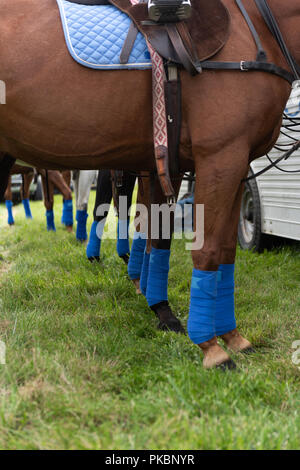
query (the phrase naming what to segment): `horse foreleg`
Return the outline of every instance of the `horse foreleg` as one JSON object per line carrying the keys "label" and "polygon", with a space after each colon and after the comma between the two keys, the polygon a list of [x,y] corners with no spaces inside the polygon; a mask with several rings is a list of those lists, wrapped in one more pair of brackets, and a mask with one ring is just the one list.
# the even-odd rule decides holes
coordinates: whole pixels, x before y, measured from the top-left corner
{"label": "horse foreleg", "polygon": [[34,175],[32,172],[22,175],[22,177],[21,196],[26,218],[31,219],[32,219],[32,214],[31,212],[29,198],[30,200],[30,186],[32,182]]}
{"label": "horse foreleg", "polygon": [[[197,235],[203,230],[204,239],[202,248],[196,245],[192,251],[194,267],[191,285],[191,296],[188,326],[188,332],[191,340],[201,348],[204,354],[204,367],[209,368],[216,366],[224,368],[234,368],[235,364],[217,342],[217,335],[226,333],[235,330],[234,300],[233,283],[235,250],[236,244],[236,231],[238,219],[239,203],[241,195],[241,181],[247,172],[248,164],[248,152],[241,153],[241,144],[232,144],[231,148],[224,149],[218,153],[196,160],[196,183],[194,212],[195,216],[194,223]],[[202,204],[204,209],[204,227],[200,226],[201,222],[197,218],[198,209]]]}
{"label": "horse foreleg", "polygon": [[[159,319],[159,329],[184,333],[184,329],[180,322],[173,313],[168,301],[168,281],[170,252],[172,235],[174,230],[174,212],[170,209],[166,203],[166,199],[162,192],[160,184],[156,179],[153,188],[149,188],[152,194],[151,201],[151,208],[154,203],[157,207],[164,203],[168,220],[164,220],[163,214],[153,212],[150,217],[151,241],[151,252],[149,252],[149,243],[145,251],[144,260],[141,277],[141,291],[145,294],[147,302],[149,306]],[[164,235],[164,230],[169,222],[169,234],[165,239]],[[179,193],[180,180],[174,186],[175,191]]]}
{"label": "horse foreleg", "polygon": [[221,250],[221,263],[218,270],[216,309],[216,335],[222,338],[228,348],[235,352],[242,352],[247,353],[255,351],[250,342],[240,334],[236,327],[234,297],[234,289],[235,285],[234,278],[237,238],[238,224],[240,213],[240,208],[244,185],[241,184],[234,202],[230,219],[230,226],[224,234]]}
{"label": "horse foreleg", "polygon": [[11,180],[11,176],[9,176],[8,181],[7,187],[4,196],[5,202],[7,210],[8,218],[8,226],[9,224],[11,226],[15,224],[12,210],[13,204],[12,199]]}

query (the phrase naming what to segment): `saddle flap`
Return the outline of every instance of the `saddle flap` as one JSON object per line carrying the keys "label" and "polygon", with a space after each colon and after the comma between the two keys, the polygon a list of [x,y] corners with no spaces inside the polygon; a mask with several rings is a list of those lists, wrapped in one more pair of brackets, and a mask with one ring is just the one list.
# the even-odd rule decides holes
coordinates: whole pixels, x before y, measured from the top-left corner
{"label": "saddle flap", "polygon": [[[221,0],[191,0],[192,6],[192,15],[185,23],[189,32],[192,42],[194,43],[198,58],[201,62],[213,56],[222,49],[228,39],[230,31],[230,13]],[[136,24],[139,29],[146,37],[154,49],[164,58],[172,61],[180,64],[180,60],[169,38],[166,25],[157,24],[153,25],[149,24],[148,7],[146,3],[132,5],[130,0],[109,0],[109,2],[128,14]]]}

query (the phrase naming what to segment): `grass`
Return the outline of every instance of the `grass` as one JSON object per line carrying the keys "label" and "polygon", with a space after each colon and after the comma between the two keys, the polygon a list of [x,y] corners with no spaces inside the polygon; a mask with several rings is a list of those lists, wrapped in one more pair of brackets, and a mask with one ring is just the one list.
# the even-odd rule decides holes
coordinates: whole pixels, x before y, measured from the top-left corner
{"label": "grass", "polygon": [[[300,417],[299,368],[292,363],[292,342],[300,339],[299,317],[300,307],[299,285],[300,275],[300,258],[299,243],[260,254],[238,251],[236,285],[236,306],[238,325],[247,338],[253,342],[258,352],[250,356],[233,356],[239,367],[239,372],[203,371],[201,353],[186,337],[156,330],[157,321],[147,307],[144,298],[136,296],[134,287],[128,282],[125,265],[117,257],[114,240],[102,242],[102,264],[91,264],[86,260],[84,247],[60,227],[61,197],[57,195],[55,203],[57,234],[45,231],[44,209],[41,202],[32,203],[34,221],[25,221],[21,205],[15,209],[16,227],[7,228],[5,208],[0,207],[0,339],[6,343],[6,365],[0,365],[0,448],[5,449],[300,449]],[[176,240],[173,246],[170,277],[170,302],[178,316],[186,324],[189,302],[189,290],[192,267],[190,255],[183,250],[183,241]]]}

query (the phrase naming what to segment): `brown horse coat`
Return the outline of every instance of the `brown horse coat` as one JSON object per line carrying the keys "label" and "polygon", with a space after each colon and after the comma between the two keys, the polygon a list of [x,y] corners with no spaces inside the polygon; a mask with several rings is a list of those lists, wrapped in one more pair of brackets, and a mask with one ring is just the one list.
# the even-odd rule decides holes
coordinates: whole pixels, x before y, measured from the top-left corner
{"label": "brown horse coat", "polygon": [[[73,61],[66,49],[56,1],[50,0],[0,0],[1,7],[0,26],[0,78],[7,84],[7,104],[0,107],[0,149],[39,167],[92,169],[96,168],[150,170],[154,167],[152,132],[151,87],[151,71],[96,71],[84,68]],[[247,173],[249,161],[264,154],[274,143],[278,135],[282,113],[290,91],[289,84],[282,79],[262,72],[205,72],[193,78],[182,70],[183,108],[183,122],[180,147],[181,169],[196,169],[197,178],[195,202],[205,204],[205,241],[203,250],[193,252],[194,266],[199,269],[216,269],[219,263],[230,263],[234,262],[237,225],[242,187],[241,180]],[[234,0],[223,0],[230,12],[232,21],[230,39],[214,60],[254,60],[256,48],[251,34]],[[293,55],[300,63],[300,3],[296,0],[269,0]],[[252,0],[248,0],[247,9],[263,41],[269,60],[286,69],[287,64]]]}

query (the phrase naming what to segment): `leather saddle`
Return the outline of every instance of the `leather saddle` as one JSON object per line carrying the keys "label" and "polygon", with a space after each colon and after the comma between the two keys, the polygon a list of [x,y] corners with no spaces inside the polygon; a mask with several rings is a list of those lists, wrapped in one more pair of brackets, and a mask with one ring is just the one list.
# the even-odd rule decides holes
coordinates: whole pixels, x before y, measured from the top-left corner
{"label": "leather saddle", "polygon": [[74,3],[89,5],[113,5],[128,15],[132,20],[137,29],[143,34],[159,55],[168,61],[183,66],[192,74],[201,73],[201,66],[200,62],[209,59],[219,52],[226,43],[228,39],[230,31],[230,15],[227,9],[224,5],[221,0],[191,0],[192,6],[192,14],[190,19],[178,23],[156,24],[149,21],[147,1],[143,0],[138,4],[132,5],[130,0],[68,0]]}

